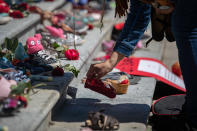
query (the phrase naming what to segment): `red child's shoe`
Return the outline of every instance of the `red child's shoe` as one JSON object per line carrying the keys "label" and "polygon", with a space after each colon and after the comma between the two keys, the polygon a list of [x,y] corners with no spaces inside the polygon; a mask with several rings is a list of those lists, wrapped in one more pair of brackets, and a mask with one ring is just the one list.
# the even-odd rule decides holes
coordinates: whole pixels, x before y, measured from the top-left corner
{"label": "red child's shoe", "polygon": [[94,61],[105,61],[109,59],[111,57],[108,55],[104,55],[106,56],[97,57],[92,60]]}
{"label": "red child's shoe", "polygon": [[89,88],[89,89],[104,95],[110,98],[114,98],[116,97],[116,93],[114,89],[111,85],[109,85],[109,89],[101,80],[93,79],[87,79],[85,84],[85,88]]}

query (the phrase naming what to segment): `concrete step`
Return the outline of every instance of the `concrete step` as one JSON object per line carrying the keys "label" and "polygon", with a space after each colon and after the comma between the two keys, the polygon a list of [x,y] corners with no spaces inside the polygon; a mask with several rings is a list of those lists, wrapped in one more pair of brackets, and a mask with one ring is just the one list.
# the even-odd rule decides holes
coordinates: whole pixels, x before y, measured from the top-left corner
{"label": "concrete step", "polygon": [[[120,130],[125,131],[145,131],[148,118],[150,110],[152,104],[152,100],[156,83],[156,79],[147,77],[142,77],[140,82],[136,85],[129,86],[127,94],[123,95],[119,95],[114,99],[110,99],[92,91],[84,88],[83,84],[79,83],[85,75],[88,70],[91,63],[91,59],[101,50],[99,44],[94,53],[89,57],[88,61],[84,64],[78,77],[78,79],[74,79],[69,86],[77,89],[76,99],[68,98],[66,102],[57,113],[52,118],[54,124],[50,126],[50,131],[56,130],[61,131],[65,130],[68,131],[75,131],[80,130],[81,126],[84,125],[84,121],[87,119],[87,115],[89,111],[97,111],[100,109],[105,109],[107,114],[109,114],[115,117],[119,120],[120,124]],[[159,43],[154,41],[148,46],[150,47],[136,51],[134,55],[140,57],[146,57],[155,58],[161,60],[164,45],[165,41]]]}
{"label": "concrete step", "polygon": [[1,117],[0,120],[1,125],[8,126],[9,131],[44,131],[48,130],[48,126],[51,119],[52,110],[56,103],[60,100],[60,96],[64,94],[67,87],[73,78],[73,74],[69,72],[65,73],[64,77],[54,77],[53,81],[51,82],[43,82],[47,84],[47,86],[40,87],[36,89],[35,90],[35,94],[32,93],[30,96],[30,100],[28,104],[27,108],[23,109],[16,115],[12,117]]}
{"label": "concrete step", "polygon": [[[59,105],[56,103],[61,103],[65,98],[66,91],[69,84],[72,80],[74,76],[73,75],[73,74],[69,72],[65,72],[65,73],[64,77],[54,77],[53,81],[51,82],[45,82],[49,85],[36,89],[37,93],[30,96],[30,101],[28,106],[26,109],[22,109],[20,113],[19,112],[16,116],[10,117],[1,117],[0,120],[1,125],[8,126],[9,131],[43,131],[48,130],[48,126],[50,121],[51,121],[51,115]],[[14,20],[9,23],[5,25],[0,25],[0,44],[2,44],[4,40],[5,36],[10,38],[17,37],[24,45],[27,38],[34,35],[36,30],[39,25],[40,21],[40,16],[36,14],[30,14],[27,18]],[[57,0],[53,2],[43,2],[35,4],[42,8],[43,10],[47,10],[52,11],[65,5],[66,1],[64,0]],[[39,83],[41,82],[36,82]]]}
{"label": "concrete step", "polygon": [[[37,14],[31,14],[27,17],[22,19],[15,19],[8,23],[9,24],[4,25],[0,25],[0,43],[1,45],[4,41],[4,40],[6,37],[11,38],[17,37],[24,45],[26,40],[29,36],[33,36],[35,33],[37,26],[40,22],[40,16]],[[61,7],[65,5],[66,1],[64,0],[56,0],[53,2],[42,2],[34,4],[32,5],[36,5],[40,7],[44,10],[47,10],[52,11]]]}
{"label": "concrete step", "polygon": [[[54,112],[58,112],[55,110],[63,103],[64,103],[66,97],[67,87],[72,80],[73,78],[73,74],[69,72],[66,72],[64,76],[65,77],[55,77],[53,81],[54,82],[47,82],[48,85],[44,87],[37,89],[39,93],[31,95],[31,100],[28,107],[20,112],[17,116],[7,118],[0,118],[1,124],[5,126],[8,126],[9,130],[10,131],[43,131],[48,130],[48,126],[50,121],[51,121],[51,116]],[[62,65],[69,64],[76,66],[79,70],[84,65],[86,60],[88,59],[90,54],[93,52],[97,45],[106,35],[111,30],[113,23],[112,25],[112,21],[107,27],[108,28],[103,28],[103,30],[101,34],[100,30],[95,28],[93,31],[88,32],[88,34],[85,39],[86,39],[86,41],[83,46],[77,48],[80,54],[80,60],[77,61],[61,60]],[[9,38],[15,37],[19,37],[20,39],[18,40],[26,42],[25,41],[28,36],[33,36],[37,27],[35,26],[39,26],[39,21],[40,19],[38,15],[32,14],[27,18],[15,21],[15,25],[12,24],[14,23],[10,23],[7,25],[0,27],[1,29],[5,29],[9,28],[9,24],[13,27],[16,26],[16,29],[14,29],[9,32],[3,32],[5,33],[0,35],[0,41],[2,41],[5,36],[11,37]],[[47,3],[43,3],[38,6],[49,6],[49,4]],[[23,24],[25,26],[19,28],[19,23]],[[98,36],[97,39],[91,39],[95,37],[93,36]],[[60,5],[60,6],[64,3],[60,4],[59,2],[55,5]],[[108,19],[104,19],[105,22],[111,18],[109,17]],[[49,10],[51,10],[56,9],[50,7]],[[64,8],[68,8],[68,5],[65,5]],[[36,21],[31,21],[32,19],[30,18],[32,18]],[[20,123],[22,122],[23,124]]]}
{"label": "concrete step", "polygon": [[164,51],[162,57],[162,61],[170,70],[171,68],[171,67],[177,60],[178,62],[178,51],[176,46],[176,42],[171,42],[173,43],[166,42],[164,46]]}

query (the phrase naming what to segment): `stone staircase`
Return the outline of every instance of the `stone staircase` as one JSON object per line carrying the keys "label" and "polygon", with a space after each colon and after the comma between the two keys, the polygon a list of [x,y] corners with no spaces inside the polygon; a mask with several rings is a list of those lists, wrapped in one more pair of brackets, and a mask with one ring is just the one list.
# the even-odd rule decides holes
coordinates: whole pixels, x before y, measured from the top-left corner
{"label": "stone staircase", "polygon": [[[115,116],[120,122],[120,131],[145,131],[148,118],[152,102],[156,81],[154,78],[144,77],[143,76],[139,84],[130,86],[127,94],[117,96],[117,98],[112,100],[101,95],[84,88],[84,84],[81,84],[81,80],[85,75],[88,70],[93,58],[101,52],[101,42],[110,38],[113,25],[117,20],[113,18],[114,14],[114,11],[110,11],[104,18],[104,27],[101,32],[99,28],[97,28],[88,32],[85,38],[85,43],[77,48],[80,54],[80,59],[77,61],[60,60],[62,65],[69,64],[74,65],[77,69],[81,69],[78,78],[74,78],[73,74],[66,71],[64,77],[55,77],[52,82],[47,82],[48,86],[43,87],[36,89],[37,93],[30,96],[31,100],[27,108],[22,110],[16,116],[0,118],[0,124],[8,127],[10,131],[68,131],[79,131],[82,124],[83,125],[89,111],[102,109],[106,109],[106,113]],[[11,38],[18,37],[20,41],[24,43],[28,36],[33,36],[40,22],[40,17],[36,14],[32,14],[28,17],[23,19],[13,21],[6,25],[0,27],[0,43],[3,43],[4,38],[7,37]],[[162,43],[152,42],[149,47],[136,51],[134,55],[138,56],[155,58],[161,60],[162,56],[164,41]],[[69,5],[63,0],[57,0],[51,3],[47,2],[43,2],[37,5],[44,9],[52,11],[61,8],[69,8]],[[73,98],[66,95],[68,87],[76,88],[77,92],[76,97]],[[148,31],[149,35],[150,31]]]}
{"label": "stone staircase", "polygon": [[[105,109],[107,114],[111,115],[118,119],[120,123],[120,131],[145,131],[148,118],[150,110],[152,104],[152,100],[156,83],[156,81],[154,78],[142,77],[139,83],[136,85],[129,86],[127,94],[118,96],[114,99],[110,99],[92,91],[84,88],[84,85],[80,83],[81,80],[85,75],[88,70],[90,64],[83,65],[83,67],[78,78],[73,80],[68,87],[76,88],[77,90],[76,98],[72,98],[68,97],[65,103],[61,107],[58,112],[53,115],[52,118],[53,123],[50,127],[50,131],[75,131],[79,130],[84,125],[84,121],[87,119],[87,115],[89,111],[97,111],[101,109]],[[138,51],[133,55],[143,57],[149,57],[153,58],[160,59],[163,51],[163,44],[154,42],[148,47]],[[86,63],[91,63],[91,58],[90,60]],[[100,51],[96,51],[97,54]]]}

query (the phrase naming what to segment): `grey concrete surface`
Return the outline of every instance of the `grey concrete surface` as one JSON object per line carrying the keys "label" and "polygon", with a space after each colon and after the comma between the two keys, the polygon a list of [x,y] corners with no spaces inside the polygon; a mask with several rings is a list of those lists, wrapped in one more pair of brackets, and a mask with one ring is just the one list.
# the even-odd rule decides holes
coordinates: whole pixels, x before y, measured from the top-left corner
{"label": "grey concrete surface", "polygon": [[[8,126],[9,130],[10,131],[42,131],[47,130],[49,122],[51,119],[50,115],[53,108],[61,96],[67,88],[68,84],[70,83],[73,78],[73,74],[68,72],[69,73],[65,73],[64,77],[54,77],[53,81],[51,82],[42,82],[47,84],[47,86],[40,87],[35,90],[38,93],[30,95],[30,100],[27,108],[26,109],[22,109],[16,116],[10,117],[6,117],[0,118],[0,123],[3,125]],[[33,84],[40,83],[42,83],[41,82],[37,82]]]}
{"label": "grey concrete surface", "polygon": [[[1,45],[4,41],[5,37],[13,38],[16,37],[18,38],[24,43],[27,38],[28,37],[23,37],[26,36],[26,34],[30,34],[30,30],[32,33],[31,34],[32,36],[35,32],[35,25],[37,25],[40,21],[40,16],[36,14],[31,14],[27,17],[22,19],[15,19],[8,23],[9,24],[4,25],[0,25],[0,43]],[[64,5],[66,1],[64,0],[56,0],[53,2],[44,2],[33,4],[40,7],[44,10],[47,10],[52,11]],[[32,32],[32,28],[34,28],[34,31]],[[28,35],[29,36],[31,35]]]}
{"label": "grey concrete surface", "polygon": [[162,61],[171,71],[171,67],[177,60],[178,62],[178,51],[176,46],[176,42],[171,42],[173,43],[167,42],[166,42],[164,46],[164,51],[162,57]]}
{"label": "grey concrete surface", "polygon": [[[8,126],[9,131],[33,131],[37,130],[40,126],[40,125],[47,117],[51,109],[59,98],[59,94],[57,91],[51,90],[45,90],[37,89],[35,90],[39,92],[35,94],[32,94],[30,97],[31,99],[26,109],[21,109],[21,113],[20,111],[17,115],[10,117],[1,117],[0,120],[1,125]],[[46,126],[44,129],[46,130]]]}

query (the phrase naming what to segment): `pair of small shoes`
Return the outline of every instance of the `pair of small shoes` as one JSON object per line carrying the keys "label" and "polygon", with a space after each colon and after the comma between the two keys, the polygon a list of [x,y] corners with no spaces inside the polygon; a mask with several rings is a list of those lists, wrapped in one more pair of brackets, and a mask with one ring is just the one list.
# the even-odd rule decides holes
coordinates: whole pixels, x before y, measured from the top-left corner
{"label": "pair of small shoes", "polygon": [[25,108],[27,105],[27,99],[25,97],[21,96],[16,96],[14,97],[6,98],[0,101],[0,116],[11,116],[18,112],[19,109],[21,108]]}
{"label": "pair of small shoes", "polygon": [[121,76],[126,76],[128,78],[129,82],[130,85],[134,85],[138,83],[141,79],[141,77],[139,76],[130,75],[124,72],[111,72],[109,73],[100,79],[105,80],[109,79],[112,80],[116,80],[120,81],[121,80]]}
{"label": "pair of small shoes", "polygon": [[[111,76],[106,76],[105,81],[111,85],[112,85],[112,86],[115,90],[116,94],[126,94],[128,90],[129,84],[130,86],[129,80],[127,76],[122,74],[122,75],[119,76],[118,79],[114,79],[115,77],[111,75]],[[111,79],[109,78],[111,77]]]}
{"label": "pair of small shoes", "polygon": [[104,50],[107,54],[111,54],[112,53],[115,42],[116,41],[111,40],[110,41],[106,41],[102,43],[102,44],[103,52]]}
{"label": "pair of small shoes", "polygon": [[88,30],[88,26],[82,21],[80,20],[76,20],[76,18],[68,14],[67,14],[65,18],[64,23],[70,27],[71,29],[76,31],[77,32],[86,32]]}
{"label": "pair of small shoes", "polygon": [[50,55],[45,51],[47,50],[43,50],[39,51],[33,54],[30,54],[30,60],[36,62],[40,63],[41,64],[46,64],[53,65],[58,64],[56,59],[54,58],[52,58],[54,57]]}
{"label": "pair of small shoes", "polygon": [[69,46],[74,46],[74,41],[75,43],[75,45],[80,45],[84,43],[85,42],[84,39],[83,39],[78,35],[76,35],[69,33],[64,34],[64,38],[55,37],[51,35],[52,34],[45,32],[43,32],[41,33],[42,37],[42,41],[46,41],[50,44],[56,43],[60,46],[64,45]]}
{"label": "pair of small shoes", "polygon": [[86,79],[85,86],[85,88],[89,88],[89,89],[101,94],[106,96],[110,98],[114,98],[116,97],[116,93],[114,88],[110,85],[108,84],[104,84],[101,80],[95,79]]}
{"label": "pair of small shoes", "polygon": [[49,54],[47,54],[43,47],[41,43],[42,36],[39,34],[37,34],[33,37],[29,37],[26,42],[27,46],[27,51],[30,57],[31,61],[32,61],[42,64],[48,64],[54,66],[60,65],[59,64],[55,58]]}

